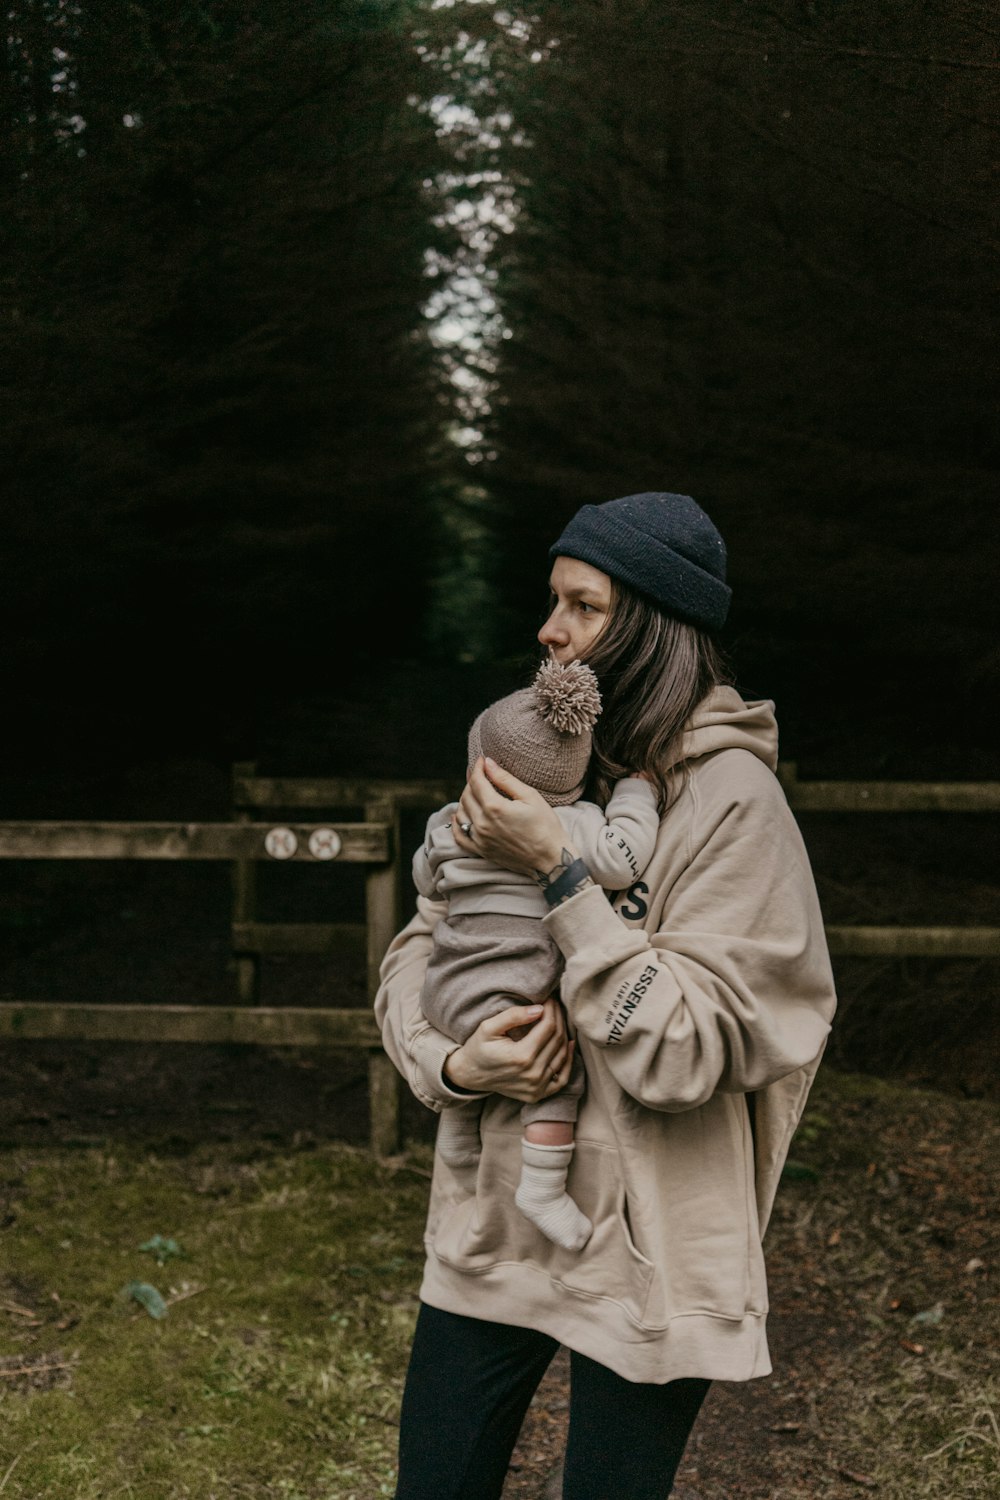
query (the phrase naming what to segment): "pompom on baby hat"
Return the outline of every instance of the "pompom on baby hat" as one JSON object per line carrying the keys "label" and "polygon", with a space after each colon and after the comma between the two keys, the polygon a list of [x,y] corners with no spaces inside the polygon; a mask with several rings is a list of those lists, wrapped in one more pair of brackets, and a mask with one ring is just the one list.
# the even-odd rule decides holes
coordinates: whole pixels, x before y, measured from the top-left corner
{"label": "pompom on baby hat", "polygon": [[502,768],[539,791],[551,806],[570,805],[582,795],[591,753],[593,728],[601,711],[601,698],[594,670],[579,660],[564,664],[550,660],[542,664],[530,686],[495,702],[476,718],[469,733],[468,750],[470,768],[481,754],[491,757]]}

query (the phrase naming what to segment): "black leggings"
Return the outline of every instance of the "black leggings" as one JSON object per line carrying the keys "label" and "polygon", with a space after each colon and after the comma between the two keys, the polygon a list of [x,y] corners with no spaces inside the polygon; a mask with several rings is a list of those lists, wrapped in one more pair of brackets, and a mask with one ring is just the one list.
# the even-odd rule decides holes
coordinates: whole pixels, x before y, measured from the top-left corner
{"label": "black leggings", "polygon": [[[499,1500],[518,1433],[532,1397],[559,1345],[553,1338],[535,1331],[456,1315],[421,1304],[401,1409],[400,1466],[396,1500]],[[573,1352],[563,1500],[665,1500],[710,1381],[691,1377],[660,1385],[632,1383],[587,1357]]]}

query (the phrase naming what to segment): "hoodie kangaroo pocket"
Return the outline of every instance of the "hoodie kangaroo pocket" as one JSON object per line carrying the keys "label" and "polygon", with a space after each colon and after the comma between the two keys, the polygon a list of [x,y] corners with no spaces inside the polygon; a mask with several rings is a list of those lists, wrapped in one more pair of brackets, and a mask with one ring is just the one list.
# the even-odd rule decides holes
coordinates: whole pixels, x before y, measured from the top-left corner
{"label": "hoodie kangaroo pocket", "polygon": [[577,1149],[581,1170],[571,1189],[575,1199],[594,1225],[591,1239],[579,1255],[573,1256],[554,1248],[551,1273],[567,1289],[590,1297],[608,1299],[619,1303],[634,1322],[642,1324],[654,1270],[653,1264],[640,1252],[633,1240],[629,1221],[625,1182],[618,1152],[612,1148],[582,1142]]}
{"label": "hoodie kangaroo pocket", "polygon": [[490,1148],[504,1142],[504,1137],[485,1138],[475,1194],[442,1205],[427,1244],[436,1259],[465,1274],[480,1274],[499,1264],[515,1262],[543,1272],[569,1292],[589,1298],[602,1298],[618,1302],[637,1324],[642,1320],[654,1266],[635,1247],[627,1220],[624,1180],[616,1148],[588,1141],[578,1141],[567,1191],[593,1224],[592,1236],[581,1252],[571,1252],[551,1242],[518,1211],[514,1199],[520,1169],[519,1142],[516,1151]]}
{"label": "hoodie kangaroo pocket", "polygon": [[441,1261],[464,1273],[481,1273],[500,1263],[530,1260],[533,1240],[530,1226],[517,1209],[514,1200],[520,1172],[520,1136],[501,1132],[483,1132],[483,1151],[474,1177],[470,1168],[453,1171],[436,1162],[434,1171],[450,1182],[453,1190],[446,1193],[425,1238],[428,1248]]}
{"label": "hoodie kangaroo pocket", "polygon": [[645,1309],[645,1326],[659,1330],[681,1316],[704,1315],[735,1322],[759,1315],[766,1303],[761,1249],[754,1201],[753,1148],[743,1096],[718,1094],[700,1108],[668,1115],[642,1110],[634,1113],[624,1154],[629,1169],[627,1184],[642,1242],[659,1271]]}

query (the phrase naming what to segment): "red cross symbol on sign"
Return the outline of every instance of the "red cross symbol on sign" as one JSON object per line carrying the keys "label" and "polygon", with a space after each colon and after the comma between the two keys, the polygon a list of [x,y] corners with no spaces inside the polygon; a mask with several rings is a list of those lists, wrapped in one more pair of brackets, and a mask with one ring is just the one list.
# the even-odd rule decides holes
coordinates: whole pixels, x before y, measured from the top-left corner
{"label": "red cross symbol on sign", "polygon": [[318,860],[328,860],[336,858],[342,847],[342,840],[335,830],[325,827],[314,830],[310,835],[308,842],[309,852]]}
{"label": "red cross symbol on sign", "polygon": [[281,860],[291,858],[297,850],[298,842],[296,835],[289,827],[277,827],[269,830],[265,838],[265,850],[271,857]]}

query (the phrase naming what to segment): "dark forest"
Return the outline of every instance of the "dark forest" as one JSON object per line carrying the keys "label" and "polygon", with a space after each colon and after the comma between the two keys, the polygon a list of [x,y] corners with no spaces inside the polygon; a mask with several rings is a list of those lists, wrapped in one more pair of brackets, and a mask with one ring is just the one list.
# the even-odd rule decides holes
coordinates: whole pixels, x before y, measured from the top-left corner
{"label": "dark forest", "polygon": [[292,704],[309,740],[309,705],[393,688],[416,668],[427,689],[408,706],[432,742],[438,722],[423,701],[462,666],[523,658],[544,607],[547,546],[577,505],[652,487],[694,493],[728,537],[734,604],[727,640],[741,685],[778,700],[787,754],[820,756],[833,772],[985,774],[996,744],[987,705],[996,689],[994,304],[996,91],[984,8],[869,4],[543,4],[528,13],[473,4],[221,4],[33,4],[12,10],[3,180],[5,492],[3,657],[18,768],[127,761],[163,752],[220,758],[259,754],[274,716]]}

